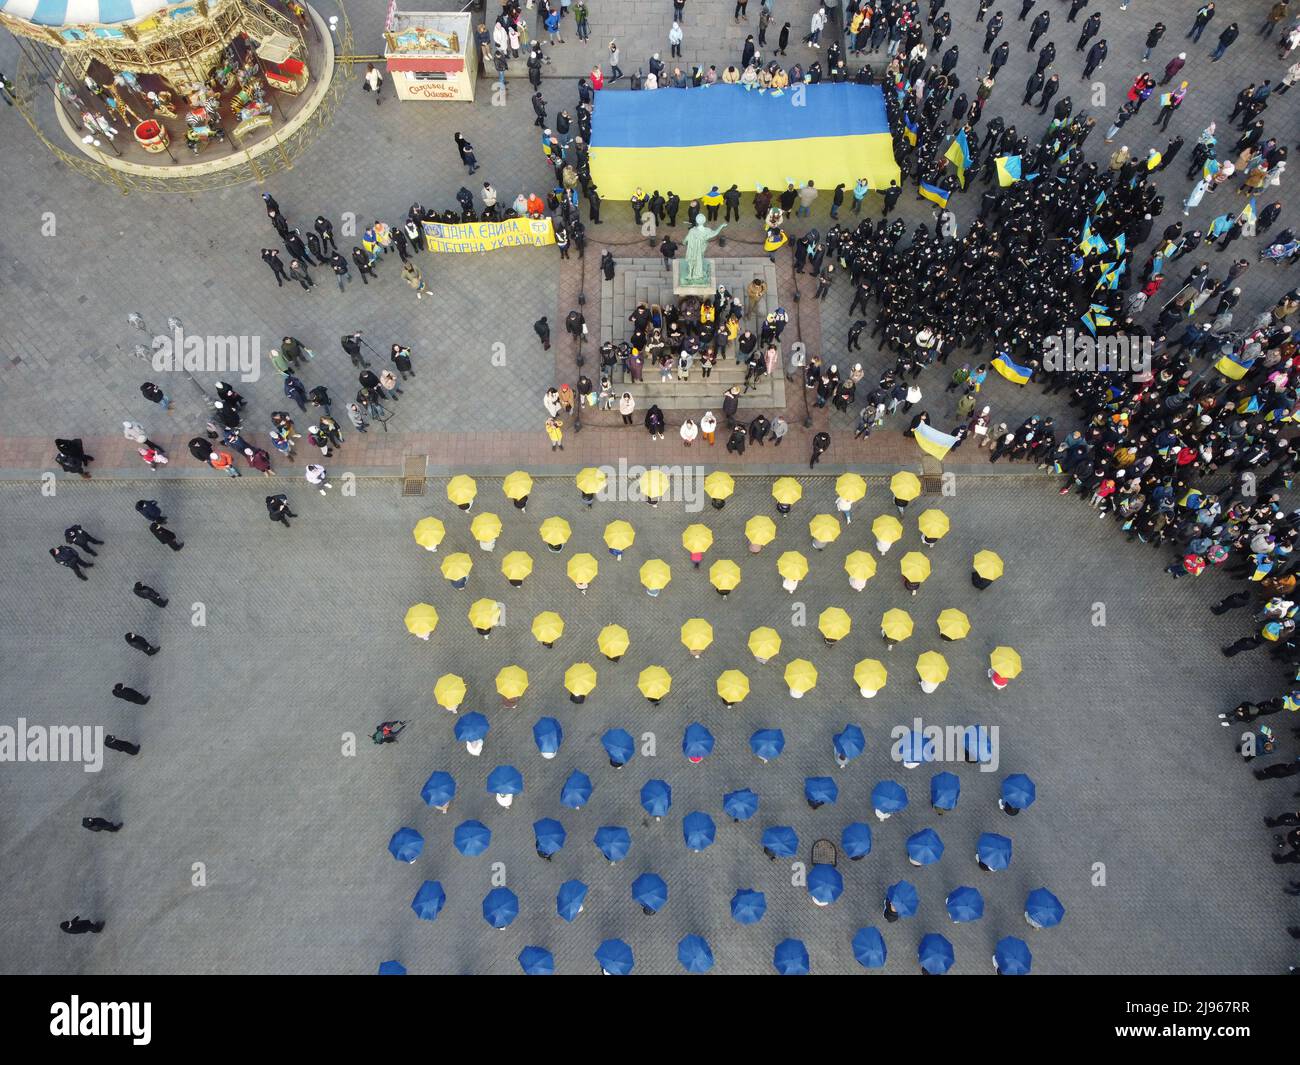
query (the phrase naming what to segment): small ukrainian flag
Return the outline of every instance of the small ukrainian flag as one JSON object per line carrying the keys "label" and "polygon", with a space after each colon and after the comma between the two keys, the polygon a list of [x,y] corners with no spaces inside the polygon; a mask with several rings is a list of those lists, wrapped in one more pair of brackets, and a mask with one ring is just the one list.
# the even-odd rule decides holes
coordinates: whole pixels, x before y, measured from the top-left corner
{"label": "small ukrainian flag", "polygon": [[1006,353],[997,355],[990,364],[998,373],[1006,379],[1020,385],[1026,384],[1032,377],[1032,369],[1015,363]]}
{"label": "small ukrainian flag", "polygon": [[1215,368],[1225,376],[1233,380],[1241,380],[1253,365],[1254,359],[1241,361],[1234,354],[1228,354],[1221,357],[1215,364]]}
{"label": "small ukrainian flag", "polygon": [[948,202],[949,196],[948,191],[938,186],[925,182],[921,182],[919,192],[922,197],[936,204],[941,207],[946,207]]}
{"label": "small ukrainian flag", "polygon": [[1022,179],[1022,161],[1019,155],[999,157],[995,160],[995,166],[998,176],[999,184],[1002,188],[1009,186]]}
{"label": "small ukrainian flag", "polygon": [[918,138],[918,126],[911,116],[905,113],[903,117],[904,128],[903,133],[904,137],[910,145],[916,146]]}
{"label": "small ukrainian flag", "polygon": [[942,432],[923,422],[918,424],[913,433],[913,437],[921,450],[937,459],[942,460],[947,454],[958,442],[956,437]]}

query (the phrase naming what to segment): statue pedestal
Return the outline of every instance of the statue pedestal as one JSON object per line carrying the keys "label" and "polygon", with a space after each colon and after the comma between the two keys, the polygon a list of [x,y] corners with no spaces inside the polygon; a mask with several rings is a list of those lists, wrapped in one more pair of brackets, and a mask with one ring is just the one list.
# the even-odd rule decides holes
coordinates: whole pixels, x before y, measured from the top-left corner
{"label": "statue pedestal", "polygon": [[706,260],[704,264],[705,268],[705,277],[701,279],[691,279],[687,281],[683,279],[686,262],[682,259],[674,259],[672,273],[673,285],[673,292],[675,296],[695,296],[705,298],[712,298],[716,292],[715,276],[712,262]]}

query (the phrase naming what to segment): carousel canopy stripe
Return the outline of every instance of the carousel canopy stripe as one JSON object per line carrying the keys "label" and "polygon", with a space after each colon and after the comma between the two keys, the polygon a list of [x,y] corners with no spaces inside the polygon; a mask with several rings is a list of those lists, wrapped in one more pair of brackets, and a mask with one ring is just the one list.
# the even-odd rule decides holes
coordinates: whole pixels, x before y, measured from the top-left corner
{"label": "carousel canopy stripe", "polygon": [[103,25],[137,21],[168,7],[176,0],[0,0],[0,10],[4,15],[49,27]]}

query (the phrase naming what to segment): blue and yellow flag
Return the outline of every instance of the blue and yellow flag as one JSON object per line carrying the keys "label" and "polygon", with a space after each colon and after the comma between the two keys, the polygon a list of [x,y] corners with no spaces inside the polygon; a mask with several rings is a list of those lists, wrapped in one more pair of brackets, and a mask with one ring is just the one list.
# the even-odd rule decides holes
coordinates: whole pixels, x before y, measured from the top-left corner
{"label": "blue and yellow flag", "polygon": [[1020,180],[1022,176],[1022,161],[1019,155],[999,157],[995,160],[995,167],[998,175],[999,185],[1003,187],[1009,186]]}
{"label": "blue and yellow flag", "polygon": [[903,135],[909,144],[913,146],[917,144],[919,127],[909,114],[904,113],[903,118]]}
{"label": "blue and yellow flag", "polygon": [[1032,369],[1015,363],[1007,353],[997,355],[990,364],[998,373],[1006,379],[1021,385],[1027,383],[1032,377]]}
{"label": "blue and yellow flag", "polygon": [[1244,377],[1253,365],[1254,359],[1243,360],[1235,354],[1228,354],[1222,356],[1215,364],[1215,368],[1225,376],[1233,380],[1239,380]]}
{"label": "blue and yellow flag", "polygon": [[945,153],[945,157],[953,163],[957,170],[958,178],[962,188],[966,188],[966,180],[965,173],[971,162],[971,156],[966,132],[963,128],[957,132],[952,143]]}
{"label": "blue and yellow flag", "polygon": [[946,207],[949,199],[949,194],[947,190],[935,185],[922,181],[919,188],[919,193],[922,197],[935,203],[941,207]]}
{"label": "blue and yellow flag", "polygon": [[1239,216],[1239,220],[1243,226],[1255,221],[1257,217],[1256,208],[1256,200],[1253,196]]}
{"label": "blue and yellow flag", "polygon": [[958,442],[956,437],[939,431],[927,423],[921,422],[913,432],[913,437],[921,450],[937,459],[942,460],[947,454]]}

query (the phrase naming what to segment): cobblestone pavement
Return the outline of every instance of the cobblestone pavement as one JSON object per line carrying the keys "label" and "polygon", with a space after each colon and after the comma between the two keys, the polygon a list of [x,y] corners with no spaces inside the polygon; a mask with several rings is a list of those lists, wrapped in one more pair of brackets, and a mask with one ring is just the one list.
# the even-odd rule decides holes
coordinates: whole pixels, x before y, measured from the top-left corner
{"label": "cobblestone pavement", "polygon": [[[938,930],[955,944],[958,973],[984,973],[1000,935],[1025,936],[1041,973],[1272,973],[1291,958],[1278,933],[1269,839],[1258,818],[1285,804],[1290,782],[1255,784],[1213,716],[1237,698],[1244,680],[1204,651],[1236,627],[1204,610],[1220,579],[1175,587],[1075,503],[992,478],[959,480],[955,497],[940,500],[953,529],[930,553],[935,573],[913,599],[897,581],[901,552],[919,547],[914,522],[861,594],[850,591],[841,564],[850,548],[870,547],[869,520],[889,504],[878,478],[839,539],[822,554],[810,550],[807,519],[832,507],[832,480],[804,478],[805,496],[761,555],[746,555],[739,531],[751,513],[772,513],[769,478],[742,477],[725,511],[611,502],[584,511],[568,478],[539,478],[524,515],[509,507],[496,480],[482,477],[473,513],[492,509],[506,524],[494,554],[480,551],[438,482],[425,499],[401,498],[394,481],[359,480],[356,497],[289,491],[299,517],[288,531],[264,521],[261,484],[74,483],[43,499],[28,485],[0,485],[0,627],[8,642],[4,723],[98,724],[143,745],[137,759],[110,752],[100,774],[69,765],[10,764],[0,776],[0,827],[8,844],[0,884],[0,936],[11,972],[366,972],[393,956],[418,973],[512,972],[525,944],[552,949],[561,973],[595,972],[595,945],[617,935],[634,947],[638,972],[678,972],[674,947],[684,933],[706,936],[722,973],[770,971],[772,946],[789,935],[806,941],[815,973],[856,971],[849,943],[856,928],[879,923],[890,949],[887,973],[913,973],[919,936]],[[927,723],[997,725],[999,771],[954,765],[963,789],[957,811],[938,819],[927,806],[929,768],[906,771],[889,760],[889,730],[920,717]],[[762,828],[786,823],[799,833],[799,857],[855,819],[871,822],[875,850],[859,864],[839,858],[846,894],[827,910],[813,906],[785,863],[768,863],[757,844]],[[481,759],[453,741],[454,719],[430,700],[435,678],[453,670],[469,685],[463,709],[486,712],[492,727]],[[724,602],[686,562],[680,531],[691,520],[705,520],[717,536],[705,564],[729,556],[742,564],[741,586]],[[75,519],[107,541],[86,584],[40,560],[46,544]],[[138,493],[157,495],[186,548],[175,555],[152,541],[131,506]],[[492,932],[479,913],[494,873],[519,895],[523,912],[507,932]],[[609,768],[598,739],[609,726],[656,738],[658,753]],[[923,896],[918,918],[886,927],[877,911],[883,887],[905,876]],[[1045,884],[1065,903],[1062,927],[1033,933],[1020,916],[1026,892]],[[995,808],[999,780],[1023,770],[1038,781],[1038,803],[1013,821]],[[946,892],[966,883],[985,893],[988,912],[978,924],[953,926],[942,909]],[[986,829],[1014,839],[1012,868],[994,876],[975,868],[974,841]],[[913,804],[885,824],[870,817],[869,789],[889,776],[905,782]],[[997,694],[983,676],[989,649],[1005,642],[1021,651],[1026,670]],[[661,916],[646,918],[628,895],[632,879],[650,870],[667,880],[670,898]],[[967,580],[971,552],[992,544],[1005,556],[1007,576],[981,594]],[[942,650],[953,673],[932,697],[921,695],[911,670],[920,650]],[[531,685],[516,710],[502,709],[492,687],[498,668],[513,661],[528,670]],[[531,822],[549,815],[565,824],[569,843],[550,865],[534,854]],[[465,610],[482,595],[505,602],[506,622],[486,642],[470,630]],[[420,785],[437,768],[454,774],[459,794],[446,816],[422,805]],[[420,923],[407,906],[424,878],[442,882],[449,904],[434,924]],[[626,825],[634,841],[627,860],[611,868],[590,841],[603,824]],[[517,765],[527,789],[506,811],[483,788],[495,765]],[[876,635],[881,611],[897,605],[915,616],[916,634],[888,652]],[[904,838],[932,825],[948,847],[937,866],[908,865]],[[717,822],[718,842],[699,855],[684,849],[680,818],[699,809]],[[875,701],[861,700],[850,677],[854,661],[879,656],[891,674]],[[570,926],[554,915],[557,885],[573,877],[591,885],[585,912]],[[563,670],[582,659],[595,664],[600,683],[582,707],[564,698]],[[757,927],[737,926],[727,908],[735,889],[764,890],[769,912]],[[442,620],[428,645],[405,634],[401,615],[417,599],[435,604]],[[493,831],[487,854],[464,858],[451,848],[453,827],[473,817]],[[674,806],[662,823],[646,823],[637,792],[650,777],[670,783]],[[868,754],[838,771],[830,738],[850,721],[865,729]],[[633,521],[638,539],[621,564],[602,550],[599,531],[615,516]],[[812,571],[793,596],[780,591],[775,558],[789,548],[808,554]],[[426,836],[424,855],[404,869],[385,853],[389,835],[406,824]],[[639,564],[655,555],[670,561],[674,579],[659,599],[647,599],[636,580]],[[716,753],[697,766],[680,755],[681,730],[695,720],[714,732]],[[710,619],[716,639],[697,662],[678,643],[679,625],[691,615]],[[786,694],[780,673],[798,655],[819,669],[818,686],[799,702]],[[933,619],[947,605],[967,610],[975,628],[963,643],[940,644]],[[469,550],[476,566],[464,591],[451,590],[434,568],[447,551]],[[743,669],[754,688],[742,705],[724,710],[712,686],[727,667]],[[634,690],[638,671],[653,663],[669,669],[674,687],[658,708]],[[786,754],[765,766],[750,755],[747,737],[763,725],[785,730]],[[532,723],[555,715],[566,732],[559,758],[544,762],[533,745]],[[812,627],[831,604],[851,611],[853,633],[830,649]],[[618,665],[601,658],[594,636],[609,621],[628,627],[632,648]],[[574,768],[591,775],[595,795],[580,812],[559,805],[559,785]],[[746,633],[766,623],[783,637],[779,657],[762,667],[745,650]],[[757,817],[735,825],[721,812],[721,795],[743,786],[760,794]],[[809,775],[835,776],[841,790],[837,804],[810,811],[799,792]],[[581,548],[596,554],[601,572],[580,599],[563,566]],[[551,514],[568,518],[574,536],[560,557],[546,553],[535,530]],[[427,555],[409,537],[416,519],[437,514],[448,528],[439,555]],[[515,548],[531,552],[537,568],[519,590],[503,581],[500,558]],[[539,610],[558,609],[567,629],[550,651],[528,633]],[[71,940],[55,924],[75,912],[107,919],[105,935]],[[397,746],[376,749],[366,737],[380,719],[413,722]],[[120,835],[88,835],[76,822],[89,814],[124,819]],[[171,596],[164,612],[129,595],[137,578]],[[115,680],[149,693],[147,708],[110,702]],[[163,646],[149,659],[121,642],[130,627]],[[1258,662],[1245,687],[1270,688]],[[355,758],[340,755],[349,734],[358,738]],[[207,887],[191,886],[200,862]]]}

